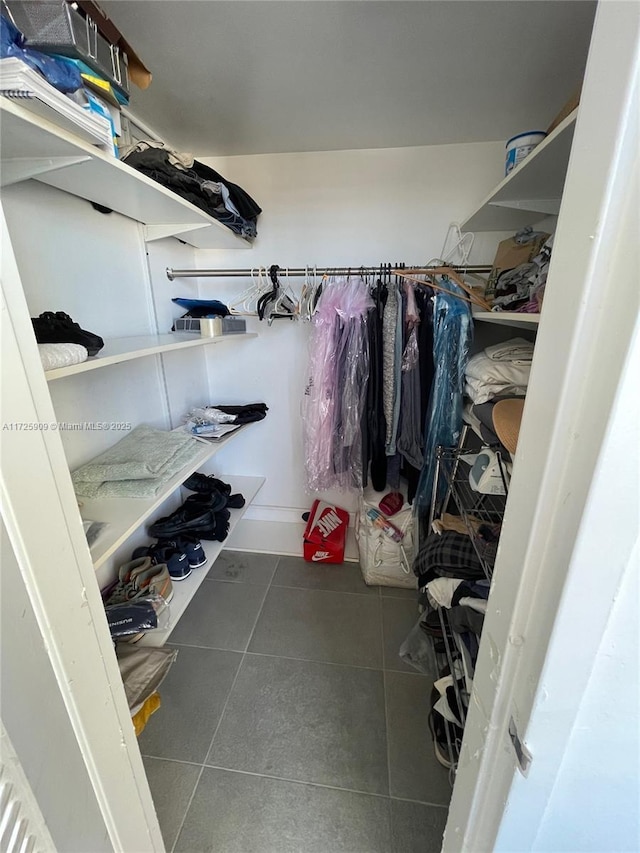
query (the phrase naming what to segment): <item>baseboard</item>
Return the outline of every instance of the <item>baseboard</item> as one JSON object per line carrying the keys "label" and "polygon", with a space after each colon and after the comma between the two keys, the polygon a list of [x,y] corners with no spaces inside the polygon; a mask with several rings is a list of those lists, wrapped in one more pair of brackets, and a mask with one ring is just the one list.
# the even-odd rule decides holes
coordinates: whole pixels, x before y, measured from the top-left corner
{"label": "baseboard", "polygon": [[[302,557],[302,546],[305,524],[301,521],[292,522],[270,521],[249,518],[248,510],[225,544],[225,547],[234,550],[258,553],[266,553]],[[345,551],[345,561],[358,562],[358,552],[353,529],[348,529]]]}

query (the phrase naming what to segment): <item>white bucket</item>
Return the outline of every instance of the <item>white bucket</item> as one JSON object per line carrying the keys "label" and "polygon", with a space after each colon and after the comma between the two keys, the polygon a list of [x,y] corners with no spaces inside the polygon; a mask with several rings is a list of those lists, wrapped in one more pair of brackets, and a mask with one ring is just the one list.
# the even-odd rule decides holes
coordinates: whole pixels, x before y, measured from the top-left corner
{"label": "white bucket", "polygon": [[505,175],[508,175],[523,160],[528,156],[531,152],[545,137],[547,133],[540,131],[530,131],[513,136],[506,144],[506,154]]}

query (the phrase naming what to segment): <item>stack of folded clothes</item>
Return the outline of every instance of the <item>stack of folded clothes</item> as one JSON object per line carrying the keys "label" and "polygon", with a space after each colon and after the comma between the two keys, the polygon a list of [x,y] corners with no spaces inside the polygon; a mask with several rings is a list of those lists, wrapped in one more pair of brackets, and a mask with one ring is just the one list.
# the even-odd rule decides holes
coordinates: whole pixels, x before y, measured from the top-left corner
{"label": "stack of folded clothes", "polygon": [[90,356],[95,356],[104,345],[103,339],[98,335],[84,329],[67,314],[60,311],[56,312],[46,311],[31,320],[34,332],[38,344],[40,357],[44,370],[50,370],[84,362]]}
{"label": "stack of folded clothes", "polygon": [[534,348],[532,343],[520,338],[516,338],[503,343],[488,347],[482,352],[475,355],[469,360],[465,372],[466,376],[465,393],[476,406],[497,397],[512,396],[525,396],[528,384]]}
{"label": "stack of folded clothes", "polygon": [[184,198],[247,240],[257,237],[257,217],[262,211],[258,204],[241,187],[228,181],[213,169],[195,160],[191,154],[177,152],[158,141],[140,141],[134,145],[123,148],[120,155],[121,159],[134,168]]}
{"label": "stack of folded clothes", "polygon": [[102,454],[72,473],[73,484],[77,495],[88,498],[145,498],[155,496],[159,489],[201,452],[201,446],[190,436],[182,431],[165,432],[146,425],[141,425]]}

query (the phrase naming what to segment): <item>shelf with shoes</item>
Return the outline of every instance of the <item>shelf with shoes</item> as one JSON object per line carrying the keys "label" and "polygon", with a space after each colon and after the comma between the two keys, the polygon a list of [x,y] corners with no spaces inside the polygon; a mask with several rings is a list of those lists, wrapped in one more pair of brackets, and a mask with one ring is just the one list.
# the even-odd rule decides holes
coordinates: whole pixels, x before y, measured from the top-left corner
{"label": "shelf with shoes", "polygon": [[578,112],[577,107],[509,174],[497,186],[461,224],[461,229],[474,232],[493,231],[517,231],[546,215],[557,215],[559,211]]}
{"label": "shelf with shoes", "polygon": [[[201,446],[199,453],[175,476],[165,484],[153,498],[121,498],[91,499],[81,498],[80,512],[83,520],[103,522],[108,525],[100,534],[90,550],[95,570],[99,569],[106,561],[162,504],[191,474],[199,469],[223,447],[224,447],[249,425],[244,425],[216,441],[194,438]],[[248,478],[252,483],[254,478]]]}
{"label": "shelf with shoes", "polygon": [[47,382],[139,358],[185,349],[193,348],[235,340],[244,340],[257,337],[257,333],[247,333],[209,337],[192,334],[169,333],[162,335],[147,335],[108,339],[98,354],[81,363],[45,371]]}
{"label": "shelf with shoes", "polygon": [[[170,612],[170,624],[167,629],[148,632],[136,645],[158,647],[164,645],[199,588],[207,576],[209,569],[225,546],[225,542],[209,541],[202,541],[202,545],[205,551],[207,559],[206,565],[192,570],[191,575],[186,579],[173,583],[173,596],[169,604]],[[231,476],[226,477],[223,473],[220,478],[231,485],[232,493],[240,492],[246,500],[243,509],[230,509],[229,532],[229,537],[265,481],[263,477]]]}
{"label": "shelf with shoes", "polygon": [[0,178],[3,186],[34,179],[143,223],[147,242],[173,235],[191,245],[222,249],[251,248],[251,244],[199,208],[122,162],[54,123],[5,98],[0,98],[0,143],[1,159]]}

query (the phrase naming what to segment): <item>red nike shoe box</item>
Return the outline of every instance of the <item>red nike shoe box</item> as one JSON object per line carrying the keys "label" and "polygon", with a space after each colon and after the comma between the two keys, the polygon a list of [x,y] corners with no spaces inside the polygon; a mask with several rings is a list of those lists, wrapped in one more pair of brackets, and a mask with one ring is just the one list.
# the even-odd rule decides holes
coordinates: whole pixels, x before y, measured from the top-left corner
{"label": "red nike shoe box", "polygon": [[342,563],[344,559],[346,536],[349,520],[349,512],[337,506],[316,499],[312,506],[307,524],[304,532],[303,547],[304,559],[309,562],[336,563]]}

